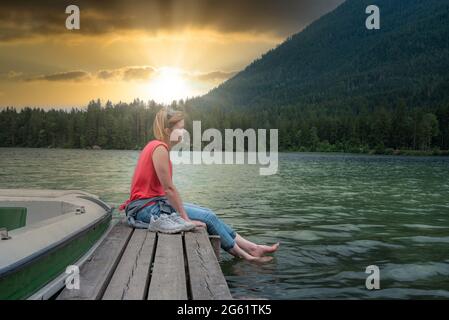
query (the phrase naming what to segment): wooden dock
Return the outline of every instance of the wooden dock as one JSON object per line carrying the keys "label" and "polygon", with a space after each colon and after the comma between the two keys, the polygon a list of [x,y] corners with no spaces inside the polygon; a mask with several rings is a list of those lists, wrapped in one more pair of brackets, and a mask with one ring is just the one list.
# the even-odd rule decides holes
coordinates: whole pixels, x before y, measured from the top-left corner
{"label": "wooden dock", "polygon": [[141,229],[132,229],[123,222],[118,222],[112,229],[92,255],[80,268],[80,289],[64,289],[56,299],[63,300],[71,299],[88,300],[185,300],[227,300],[232,299],[229,289],[217,259],[220,251],[219,237],[214,236],[209,237],[205,228],[197,228],[193,231],[172,235],[156,233]]}

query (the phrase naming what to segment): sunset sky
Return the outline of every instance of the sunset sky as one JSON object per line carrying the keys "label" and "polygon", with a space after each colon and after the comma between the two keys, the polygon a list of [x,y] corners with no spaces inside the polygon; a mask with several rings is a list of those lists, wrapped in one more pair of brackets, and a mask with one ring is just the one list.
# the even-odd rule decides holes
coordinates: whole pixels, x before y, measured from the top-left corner
{"label": "sunset sky", "polygon": [[[173,100],[200,95],[205,93],[233,75],[262,54],[282,42],[286,37],[299,31],[315,19],[339,5],[344,0],[242,0],[210,1],[196,0],[160,0],[60,1],[42,0],[38,1],[2,0],[0,6],[0,106],[83,107],[92,99],[130,102],[135,98],[167,103]],[[68,30],[65,26],[66,15],[65,8],[71,4],[78,5],[81,13],[81,30]]]}

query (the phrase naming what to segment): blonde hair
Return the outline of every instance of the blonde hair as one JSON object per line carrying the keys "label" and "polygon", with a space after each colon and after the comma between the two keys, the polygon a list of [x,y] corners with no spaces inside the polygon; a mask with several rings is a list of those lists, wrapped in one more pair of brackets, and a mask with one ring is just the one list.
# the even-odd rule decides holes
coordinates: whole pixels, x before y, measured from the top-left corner
{"label": "blonde hair", "polygon": [[184,114],[180,111],[173,111],[166,108],[162,108],[162,109],[158,111],[155,117],[153,124],[153,131],[154,137],[158,140],[168,143],[169,141],[169,135],[167,134],[165,129],[172,129],[175,124],[184,119]]}

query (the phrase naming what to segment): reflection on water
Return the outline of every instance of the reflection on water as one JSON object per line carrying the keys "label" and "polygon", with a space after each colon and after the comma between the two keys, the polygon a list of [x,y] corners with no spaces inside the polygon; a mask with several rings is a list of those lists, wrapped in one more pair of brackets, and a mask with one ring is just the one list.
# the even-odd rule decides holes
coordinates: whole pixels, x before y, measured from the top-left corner
{"label": "reflection on water", "polygon": [[[271,262],[264,265],[255,265],[233,258],[223,251],[221,264],[234,296],[248,298],[293,299],[308,298],[449,298],[449,162],[449,158],[424,157],[403,157],[293,153],[279,155],[279,173],[273,176],[260,176],[256,165],[189,165],[175,166],[175,180],[184,200],[209,207],[239,232],[254,241],[268,243],[281,242],[281,247]],[[35,188],[80,189],[99,195],[106,201],[117,206],[128,197],[129,185],[139,151],[35,149],[0,149],[0,188]],[[365,287],[365,270],[368,265],[380,266],[381,290],[369,291]]]}

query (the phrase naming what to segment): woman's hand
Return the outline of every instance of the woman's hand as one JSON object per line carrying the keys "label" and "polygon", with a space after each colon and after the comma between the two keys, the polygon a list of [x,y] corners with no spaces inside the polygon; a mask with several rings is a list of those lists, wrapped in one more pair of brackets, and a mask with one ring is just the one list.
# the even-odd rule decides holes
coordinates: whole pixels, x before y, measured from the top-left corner
{"label": "woman's hand", "polygon": [[196,220],[190,220],[190,222],[191,222],[197,226],[198,227],[202,227],[206,228],[206,224],[204,222]]}
{"label": "woman's hand", "polygon": [[201,221],[197,220],[190,220],[192,219],[188,218],[187,213],[185,216],[181,215],[182,218],[186,221],[194,224],[198,227],[205,227],[205,228],[207,227],[205,223]]}

